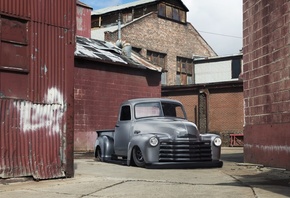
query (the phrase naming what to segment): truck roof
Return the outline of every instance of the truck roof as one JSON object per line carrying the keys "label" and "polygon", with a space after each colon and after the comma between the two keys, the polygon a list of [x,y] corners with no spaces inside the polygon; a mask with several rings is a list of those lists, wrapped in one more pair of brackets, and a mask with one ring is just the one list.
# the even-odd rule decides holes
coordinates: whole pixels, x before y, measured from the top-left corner
{"label": "truck roof", "polygon": [[137,98],[135,99],[131,99],[123,102],[122,105],[127,104],[133,104],[133,105],[137,103],[150,102],[169,102],[181,104],[182,103],[176,100],[163,98]]}

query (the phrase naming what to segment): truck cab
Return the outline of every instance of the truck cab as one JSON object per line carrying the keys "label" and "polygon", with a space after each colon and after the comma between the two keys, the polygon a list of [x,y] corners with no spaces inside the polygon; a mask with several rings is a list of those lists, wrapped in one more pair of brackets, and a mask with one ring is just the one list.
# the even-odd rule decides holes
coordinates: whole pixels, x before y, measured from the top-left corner
{"label": "truck cab", "polygon": [[115,129],[97,131],[98,135],[95,145],[95,157],[101,161],[109,161],[115,159],[126,159],[128,165],[136,165],[140,167],[174,167],[178,166],[187,167],[222,167],[222,161],[220,161],[221,139],[218,135],[212,134],[200,134],[195,124],[188,121],[183,105],[179,101],[168,99],[154,98],[131,99],[121,104]]}

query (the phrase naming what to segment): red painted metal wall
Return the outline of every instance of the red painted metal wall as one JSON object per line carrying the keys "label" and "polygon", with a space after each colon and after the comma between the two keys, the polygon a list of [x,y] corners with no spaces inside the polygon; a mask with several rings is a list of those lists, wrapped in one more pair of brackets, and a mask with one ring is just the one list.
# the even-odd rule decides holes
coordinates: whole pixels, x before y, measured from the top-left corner
{"label": "red painted metal wall", "polygon": [[0,127],[0,178],[6,178],[24,176],[32,176],[37,179],[55,178],[64,176],[69,177],[74,176],[73,162],[73,75],[71,75],[73,71],[75,42],[76,0],[21,0],[0,0],[0,19],[1,23],[0,30]]}
{"label": "red painted metal wall", "polygon": [[77,9],[76,14],[77,18],[76,23],[76,33],[77,35],[89,38],[91,37],[91,8],[88,7],[78,2],[77,5]]}
{"label": "red painted metal wall", "polygon": [[94,145],[96,138],[96,130],[107,129],[114,128],[116,123],[120,104],[124,101],[128,99],[144,97],[161,97],[161,89],[160,82],[162,73],[154,71],[141,69],[136,69],[124,66],[81,60],[77,60],[75,70],[75,147],[75,151],[91,151],[94,149]]}

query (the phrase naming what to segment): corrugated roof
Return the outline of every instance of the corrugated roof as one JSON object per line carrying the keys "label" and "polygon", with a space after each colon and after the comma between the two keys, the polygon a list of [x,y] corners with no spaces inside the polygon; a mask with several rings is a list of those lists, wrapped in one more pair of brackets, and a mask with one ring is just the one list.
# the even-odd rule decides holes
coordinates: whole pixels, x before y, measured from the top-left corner
{"label": "corrugated roof", "polygon": [[132,58],[128,58],[127,56],[123,55],[122,50],[115,45],[109,42],[97,40],[79,36],[77,36],[77,41],[76,45],[75,56],[87,59],[99,61],[108,63],[125,65],[125,66],[137,68],[142,69],[148,69],[160,72],[162,71],[162,68],[154,65],[145,60],[140,60],[143,59],[139,57],[135,57],[138,55],[132,53]]}
{"label": "corrugated roof", "polygon": [[140,1],[136,1],[125,4],[117,5],[119,6],[113,6],[97,10],[92,11],[92,15],[100,15],[102,14],[111,12],[124,9],[127,8],[134,7],[136,6],[145,4],[160,1],[158,0],[138,0]]}
{"label": "corrugated roof", "polygon": [[[118,24],[114,25],[112,25],[104,27],[99,28],[95,28],[91,29],[91,36],[93,39],[104,40],[105,40],[105,32],[114,32],[118,30]],[[135,22],[152,14],[152,12],[149,13],[144,15],[140,17],[135,19],[132,21],[125,24],[121,24],[121,30],[124,27],[129,26],[129,25],[134,23]]]}

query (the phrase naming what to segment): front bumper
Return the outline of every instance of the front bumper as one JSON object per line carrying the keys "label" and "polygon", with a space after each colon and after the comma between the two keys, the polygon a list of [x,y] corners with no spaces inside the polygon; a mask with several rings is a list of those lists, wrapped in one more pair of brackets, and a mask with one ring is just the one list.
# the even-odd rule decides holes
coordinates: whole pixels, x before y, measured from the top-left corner
{"label": "front bumper", "polygon": [[221,168],[223,165],[223,161],[215,160],[217,161],[196,162],[159,162],[146,164],[146,168],[149,168],[156,169],[160,168],[165,169],[163,168],[170,169],[181,168],[185,169],[194,168]]}

